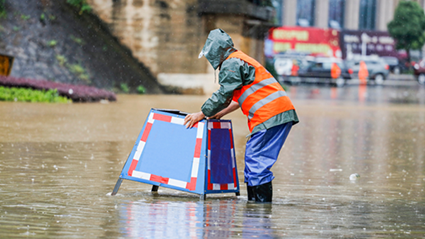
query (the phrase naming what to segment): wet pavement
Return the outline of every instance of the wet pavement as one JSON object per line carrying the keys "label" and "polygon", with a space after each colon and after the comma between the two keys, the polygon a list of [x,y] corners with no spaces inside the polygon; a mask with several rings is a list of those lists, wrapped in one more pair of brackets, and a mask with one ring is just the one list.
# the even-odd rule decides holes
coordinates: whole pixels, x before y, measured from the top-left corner
{"label": "wet pavement", "polygon": [[[416,85],[400,87],[350,86],[339,88],[300,85],[291,87],[289,94],[296,108],[301,122],[293,128],[273,170],[276,178],[273,182],[274,200],[272,204],[256,204],[247,202],[245,186],[241,181],[241,197],[232,194],[208,195],[206,201],[200,201],[197,195],[161,188],[157,195],[151,193],[149,185],[125,180],[116,196],[110,194],[148,113],[151,108],[173,108],[188,112],[196,112],[207,96],[154,95],[150,96],[120,95],[117,103],[103,104],[72,104],[0,103],[0,238],[283,238],[341,238],[423,238],[425,234],[425,106],[425,87]],[[245,117],[238,111],[229,115],[233,122],[239,178],[243,179],[243,153],[248,131]],[[361,176],[354,181],[348,178],[356,172]]]}

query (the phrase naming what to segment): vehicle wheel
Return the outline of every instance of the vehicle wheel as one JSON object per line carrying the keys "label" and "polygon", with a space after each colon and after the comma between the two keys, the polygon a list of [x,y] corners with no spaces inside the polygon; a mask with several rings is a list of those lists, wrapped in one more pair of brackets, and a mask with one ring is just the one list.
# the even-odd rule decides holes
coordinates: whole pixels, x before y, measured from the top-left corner
{"label": "vehicle wheel", "polygon": [[425,85],[425,74],[421,74],[418,76],[418,80],[419,84],[424,85]]}
{"label": "vehicle wheel", "polygon": [[393,71],[394,74],[399,75],[401,72],[400,67],[395,67]]}
{"label": "vehicle wheel", "polygon": [[289,77],[290,84],[293,85],[298,85],[300,83],[300,79],[297,77],[296,77],[293,76]]}
{"label": "vehicle wheel", "polygon": [[382,85],[384,82],[385,78],[382,74],[378,74],[376,75],[374,80],[376,85]]}
{"label": "vehicle wheel", "polygon": [[344,78],[337,78],[335,82],[335,85],[338,87],[343,87],[344,86],[346,82]]}

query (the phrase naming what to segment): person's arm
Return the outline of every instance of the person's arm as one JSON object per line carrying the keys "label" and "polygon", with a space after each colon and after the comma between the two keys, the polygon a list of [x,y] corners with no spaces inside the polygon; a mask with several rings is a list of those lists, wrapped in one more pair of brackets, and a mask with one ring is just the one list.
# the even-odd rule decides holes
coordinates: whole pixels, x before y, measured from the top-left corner
{"label": "person's arm", "polygon": [[220,119],[224,116],[236,110],[240,107],[238,102],[232,101],[227,107],[216,114],[210,117],[207,118],[209,119]]}
{"label": "person's arm", "polygon": [[224,61],[220,69],[219,77],[219,81],[220,87],[218,91],[214,92],[210,98],[202,105],[201,110],[205,115],[205,116],[210,117],[216,114],[225,108],[229,105],[233,97],[233,93],[236,89],[240,89],[243,85],[245,77],[244,72],[246,71],[245,68],[248,67],[248,64],[241,60],[237,58],[231,58]]}
{"label": "person's arm", "polygon": [[[219,79],[220,88],[215,92],[212,95],[202,106],[200,112],[187,115],[185,118],[184,124],[189,128],[205,117],[213,117],[218,113],[223,110],[231,104],[233,96],[234,91],[241,88],[244,84],[248,84],[252,82],[255,76],[255,69],[254,67],[239,59],[235,58],[231,58],[224,61],[220,70]],[[236,110],[235,105],[233,105],[231,109]],[[226,113],[230,113],[230,111]]]}

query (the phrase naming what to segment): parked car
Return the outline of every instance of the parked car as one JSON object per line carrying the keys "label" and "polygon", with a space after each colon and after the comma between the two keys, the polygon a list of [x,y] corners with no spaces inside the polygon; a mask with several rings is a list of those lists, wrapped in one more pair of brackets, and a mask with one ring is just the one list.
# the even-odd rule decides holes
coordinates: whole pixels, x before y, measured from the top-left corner
{"label": "parked car", "polygon": [[287,77],[292,75],[293,73],[293,69],[294,65],[299,66],[306,56],[308,56],[308,53],[300,52],[287,51],[287,52],[280,54],[275,55],[274,58],[274,67],[277,73],[278,74],[282,77]]}
{"label": "parked car", "polygon": [[347,67],[352,70],[352,78],[358,78],[358,76],[360,65],[360,61],[364,61],[367,67],[368,73],[368,79],[372,80],[378,85],[382,85],[387,78],[389,74],[389,65],[387,64],[381,59],[377,57],[376,58],[372,57],[363,57],[365,58],[361,58],[352,60],[346,60],[345,62]]}
{"label": "parked car", "polygon": [[[302,62],[298,71],[298,81],[317,83],[329,83],[337,86],[341,86],[345,85],[347,80],[351,79],[351,76],[346,66],[342,60],[337,58],[325,57],[306,57]],[[339,77],[334,80],[331,76],[331,70],[333,62],[337,64],[341,71],[341,73]]]}
{"label": "parked car", "polygon": [[401,61],[396,57],[388,56],[382,56],[384,57],[380,57],[385,61],[385,63],[389,65],[390,72],[391,72],[398,75],[399,74],[403,72],[408,70],[408,67],[407,67],[405,62]]}
{"label": "parked car", "polygon": [[425,85],[425,63],[424,59],[420,61],[418,62],[420,63],[416,63],[413,68],[414,68],[414,74],[417,80],[421,85]]}

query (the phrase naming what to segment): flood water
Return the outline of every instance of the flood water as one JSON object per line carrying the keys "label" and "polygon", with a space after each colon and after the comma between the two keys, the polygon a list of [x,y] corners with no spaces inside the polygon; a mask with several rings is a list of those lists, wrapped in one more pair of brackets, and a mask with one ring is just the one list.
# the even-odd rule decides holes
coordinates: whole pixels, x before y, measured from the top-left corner
{"label": "flood water", "polygon": [[[425,234],[425,88],[416,86],[400,87],[364,87],[352,86],[341,88],[306,86],[292,86],[289,92],[301,122],[293,128],[273,169],[276,178],[273,182],[274,200],[272,204],[247,203],[246,186],[240,180],[241,196],[237,197],[233,194],[209,195],[204,202],[196,195],[160,187],[159,194],[152,194],[150,185],[124,180],[117,195],[109,196],[151,108],[171,108],[189,112],[198,111],[206,96],[154,95],[150,96],[120,95],[117,103],[103,104],[49,104],[0,102],[0,238],[284,238],[341,238],[423,238]],[[229,115],[233,122],[239,180],[243,179],[245,137],[248,133],[245,117],[238,111]],[[356,180],[349,180],[350,175],[356,173],[361,176]]]}

